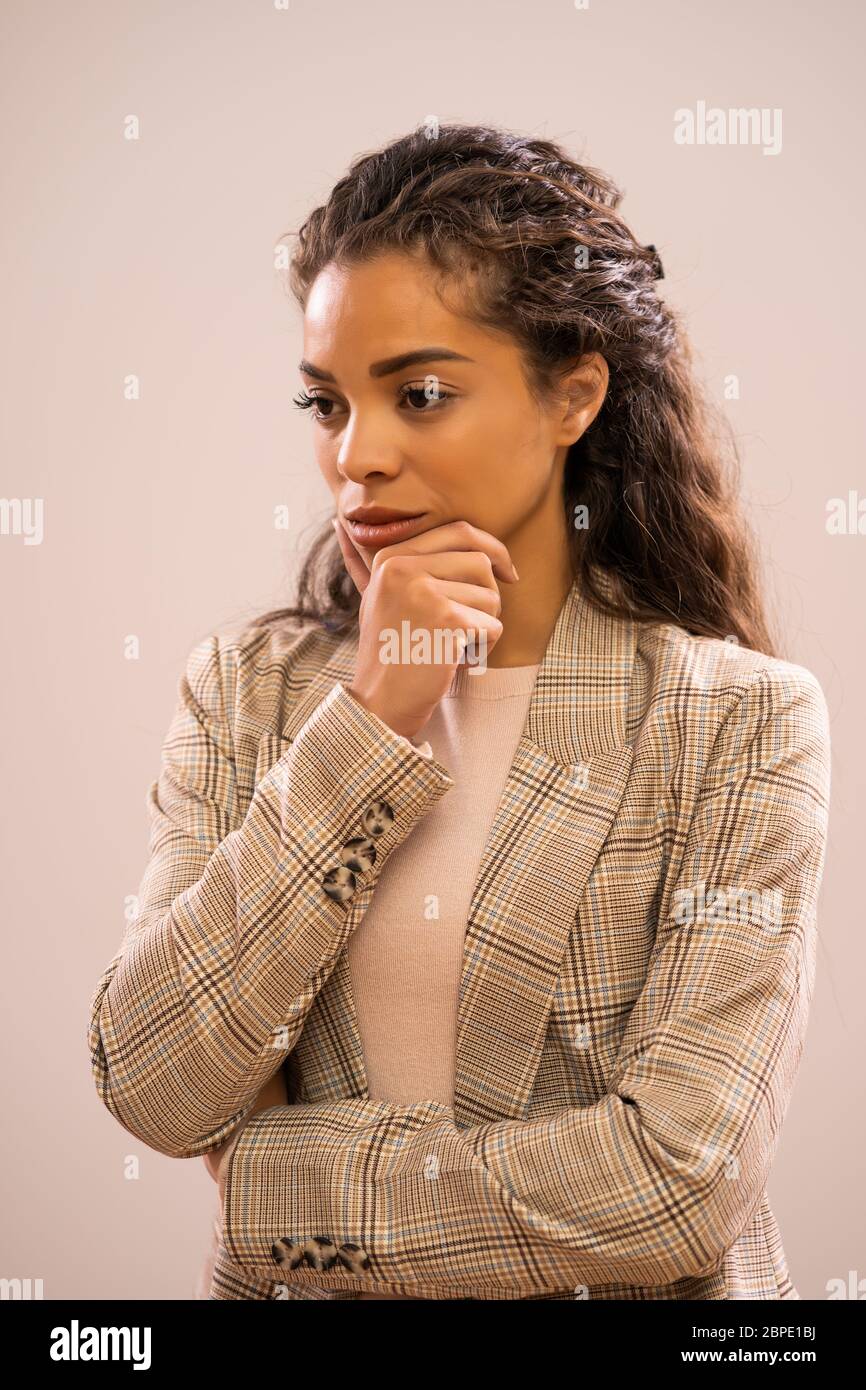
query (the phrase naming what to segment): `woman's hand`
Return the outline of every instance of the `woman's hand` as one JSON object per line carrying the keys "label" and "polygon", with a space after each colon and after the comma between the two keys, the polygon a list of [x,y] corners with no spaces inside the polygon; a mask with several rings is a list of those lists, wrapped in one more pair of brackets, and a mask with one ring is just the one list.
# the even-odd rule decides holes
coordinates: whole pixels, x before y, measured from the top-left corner
{"label": "woman's hand", "polygon": [[208,1171],[217,1183],[221,1204],[224,1198],[225,1178],[228,1170],[231,1154],[239,1140],[243,1130],[255,1114],[272,1106],[289,1104],[283,1068],[280,1067],[258,1094],[252,1110],[234,1133],[218,1147],[203,1156]]}
{"label": "woman's hand", "polygon": [[[335,529],[347,569],[362,596],[359,614],[360,635],[355,675],[349,693],[396,732],[411,739],[423,727],[450,686],[462,655],[457,639],[459,631],[492,647],[504,631],[500,621],[501,601],[496,577],[512,583],[516,577],[507,547],[495,537],[465,521],[451,522],[376,551],[370,571],[341,521],[337,517]],[[445,661],[437,663],[385,663],[381,658],[380,635],[388,628],[400,635],[404,621],[409,620],[410,637],[423,628],[430,633],[430,653],[436,655],[436,633],[444,640]]]}

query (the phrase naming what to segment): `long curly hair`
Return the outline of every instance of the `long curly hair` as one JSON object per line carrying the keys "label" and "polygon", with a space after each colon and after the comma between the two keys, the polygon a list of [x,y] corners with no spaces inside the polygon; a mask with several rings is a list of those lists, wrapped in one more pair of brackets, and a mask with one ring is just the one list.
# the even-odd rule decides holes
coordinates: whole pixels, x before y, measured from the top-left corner
{"label": "long curly hair", "polygon": [[[443,124],[434,130],[424,126],[372,153],[360,155],[296,234],[297,244],[288,263],[288,288],[303,310],[315,276],[330,262],[351,266],[387,250],[422,253],[440,270],[472,286],[465,311],[476,324],[509,333],[519,349],[528,390],[543,405],[559,392],[557,376],[583,354],[598,351],[609,364],[609,388],[597,417],[567,454],[563,485],[573,575],[591,602],[610,612],[641,621],[673,623],[696,635],[728,638],[775,657],[758,583],[755,545],[738,500],[739,461],[730,425],[702,392],[694,376],[691,346],[675,312],[659,296],[656,283],[662,267],[654,247],[641,246],[617,211],[623,194],[604,173],[573,161],[557,144],[485,126]],[[330,521],[314,539],[298,573],[296,605],[270,610],[255,621],[259,626],[298,616],[341,634],[357,626],[360,595],[347,572]],[[573,522],[583,506],[587,527]]]}

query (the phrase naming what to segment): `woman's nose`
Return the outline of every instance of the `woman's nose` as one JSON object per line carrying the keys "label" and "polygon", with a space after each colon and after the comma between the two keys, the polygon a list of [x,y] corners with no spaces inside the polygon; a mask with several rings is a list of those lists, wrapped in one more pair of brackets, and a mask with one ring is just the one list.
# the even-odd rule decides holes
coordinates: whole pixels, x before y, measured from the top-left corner
{"label": "woman's nose", "polygon": [[337,460],[337,468],[348,480],[361,483],[371,475],[393,476],[399,472],[402,465],[402,453],[396,442],[391,440],[381,421],[356,411],[350,419],[342,434]]}
{"label": "woman's nose", "polygon": [[377,448],[357,446],[354,445],[348,449],[341,447],[337,460],[338,471],[349,481],[361,484],[371,477],[382,476],[395,476],[401,471],[402,463],[398,453],[384,450],[381,446]]}

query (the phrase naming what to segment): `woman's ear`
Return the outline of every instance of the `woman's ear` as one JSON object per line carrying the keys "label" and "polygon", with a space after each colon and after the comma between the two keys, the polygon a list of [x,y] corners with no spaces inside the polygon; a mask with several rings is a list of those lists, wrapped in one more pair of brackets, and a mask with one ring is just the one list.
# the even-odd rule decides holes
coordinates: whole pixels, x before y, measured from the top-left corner
{"label": "woman's ear", "polygon": [[609,369],[605,358],[599,352],[591,352],[583,355],[574,366],[563,375],[562,386],[565,399],[559,435],[555,441],[559,445],[571,445],[577,441],[593,421],[601,408],[607,392],[609,381]]}

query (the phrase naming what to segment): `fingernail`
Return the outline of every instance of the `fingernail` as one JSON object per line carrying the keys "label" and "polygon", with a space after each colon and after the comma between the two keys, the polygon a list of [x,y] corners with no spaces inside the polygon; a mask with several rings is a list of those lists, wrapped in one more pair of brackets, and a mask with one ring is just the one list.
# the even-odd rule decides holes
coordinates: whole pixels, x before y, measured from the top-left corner
{"label": "fingernail", "polygon": [[334,517],[331,521],[332,526],[336,532],[338,528],[338,520]]}
{"label": "fingernail", "polygon": [[512,565],[513,575],[515,579],[519,579],[519,574],[517,569],[512,560]]}

